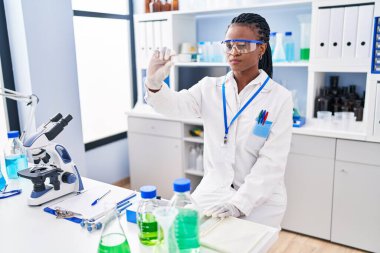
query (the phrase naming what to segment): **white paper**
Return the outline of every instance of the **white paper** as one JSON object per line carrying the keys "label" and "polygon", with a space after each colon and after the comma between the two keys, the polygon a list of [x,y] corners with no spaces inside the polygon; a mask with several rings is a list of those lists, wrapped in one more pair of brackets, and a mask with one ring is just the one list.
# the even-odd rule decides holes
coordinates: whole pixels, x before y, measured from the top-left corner
{"label": "white paper", "polygon": [[110,193],[100,200],[96,205],[92,206],[91,205],[95,200],[105,194],[110,188],[104,187],[96,187],[91,189],[90,189],[81,194],[74,196],[63,201],[52,205],[48,208],[54,209],[54,210],[58,208],[76,213],[82,215],[77,218],[91,219],[103,214],[107,211],[111,209],[119,202],[123,200],[133,193],[133,191],[124,189],[112,188]]}

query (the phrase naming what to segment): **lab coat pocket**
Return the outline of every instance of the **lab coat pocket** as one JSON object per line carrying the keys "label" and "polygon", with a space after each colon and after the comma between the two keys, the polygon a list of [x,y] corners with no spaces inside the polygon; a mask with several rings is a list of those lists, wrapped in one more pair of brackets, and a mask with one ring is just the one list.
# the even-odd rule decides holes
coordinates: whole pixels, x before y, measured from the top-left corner
{"label": "lab coat pocket", "polygon": [[272,122],[268,121],[267,120],[264,124],[258,123],[255,124],[252,131],[247,139],[246,145],[246,149],[250,152],[255,154],[259,153],[258,152],[262,147],[267,139],[269,135],[272,124]]}

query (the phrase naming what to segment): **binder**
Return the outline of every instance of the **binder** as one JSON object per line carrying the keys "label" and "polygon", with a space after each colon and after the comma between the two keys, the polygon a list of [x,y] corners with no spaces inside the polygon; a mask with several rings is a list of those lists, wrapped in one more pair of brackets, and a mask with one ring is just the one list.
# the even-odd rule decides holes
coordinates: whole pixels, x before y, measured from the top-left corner
{"label": "binder", "polygon": [[346,59],[351,58],[351,59],[355,57],[356,43],[357,31],[358,25],[357,20],[358,22],[358,13],[359,9],[358,5],[353,7],[346,7],[344,11],[344,21],[343,32],[342,53],[342,58]]}
{"label": "binder", "polygon": [[370,57],[370,51],[371,33],[373,26],[372,27],[373,17],[374,5],[362,5],[364,6],[359,6],[358,21],[357,41],[356,42],[356,57],[359,58],[366,58]]}
{"label": "binder", "polygon": [[341,8],[332,8],[331,11],[330,23],[329,36],[328,57],[329,58],[335,58],[333,59],[340,58],[342,55],[342,42],[343,32],[344,10],[345,10],[342,6]]}
{"label": "binder", "polygon": [[162,44],[162,40],[161,23],[163,21],[155,21],[153,22],[154,36],[155,41],[154,39],[155,44],[154,45],[154,49],[160,48],[164,46]]}
{"label": "binder", "polygon": [[138,25],[138,36],[139,40],[137,44],[139,49],[138,51],[139,59],[141,59],[141,62],[142,66],[145,66],[147,57],[147,49],[146,30],[146,22],[139,22]]}
{"label": "binder", "polygon": [[171,45],[170,38],[172,37],[170,33],[169,24],[167,20],[165,20],[160,22],[161,29],[162,46],[170,48],[172,48],[172,43]]}
{"label": "binder", "polygon": [[377,80],[376,91],[377,89],[376,100],[375,116],[374,125],[374,136],[380,137],[380,80]]}
{"label": "binder", "polygon": [[147,47],[148,54],[149,56],[154,49],[155,42],[154,33],[153,21],[148,21],[150,22],[146,22],[146,29]]}
{"label": "binder", "polygon": [[330,23],[330,19],[331,9],[319,9],[318,12],[317,40],[315,57],[318,58],[327,58],[328,52],[329,35]]}

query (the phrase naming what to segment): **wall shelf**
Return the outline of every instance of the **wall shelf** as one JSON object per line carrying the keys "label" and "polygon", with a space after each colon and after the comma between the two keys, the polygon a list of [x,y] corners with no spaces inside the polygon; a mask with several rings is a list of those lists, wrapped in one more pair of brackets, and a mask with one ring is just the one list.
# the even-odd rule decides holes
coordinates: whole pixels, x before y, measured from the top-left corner
{"label": "wall shelf", "polygon": [[198,16],[202,15],[223,14],[230,14],[236,12],[246,12],[250,9],[282,9],[288,6],[292,8],[301,7],[311,7],[312,0],[279,0],[275,1],[262,1],[258,2],[256,1],[252,1],[248,4],[243,4],[238,7],[223,7],[215,9],[209,10],[202,10],[174,11],[153,13],[139,14],[135,15],[138,20],[153,20],[164,19],[170,15],[185,15]]}
{"label": "wall shelf", "polygon": [[202,143],[200,144],[204,143],[204,139],[200,137],[185,137],[182,139],[186,142],[197,143]]}
{"label": "wall shelf", "polygon": [[189,169],[185,170],[185,173],[191,175],[199,176],[203,177],[204,173],[205,172],[193,169]]}
{"label": "wall shelf", "polygon": [[[224,62],[178,62],[173,65],[176,67],[229,67],[228,63]],[[298,62],[285,62],[273,63],[273,66],[276,67],[307,67],[309,66],[309,62],[305,61],[300,61]]]}

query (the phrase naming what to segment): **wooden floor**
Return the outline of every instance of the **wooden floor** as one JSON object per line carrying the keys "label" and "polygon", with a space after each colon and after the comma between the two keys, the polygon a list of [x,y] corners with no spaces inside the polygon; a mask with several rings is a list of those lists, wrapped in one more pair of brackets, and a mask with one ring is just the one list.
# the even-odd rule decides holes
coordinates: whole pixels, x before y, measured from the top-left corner
{"label": "wooden floor", "polygon": [[[357,253],[366,252],[336,244],[323,240],[287,231],[281,231],[279,237],[277,241],[273,246],[268,253]],[[116,185],[130,189],[130,184],[129,180],[121,180],[120,182],[116,183]]]}
{"label": "wooden floor", "polygon": [[302,235],[294,233],[287,231],[281,231],[279,237],[278,241],[273,246],[268,253],[355,253],[366,252],[355,249],[332,243],[322,240]]}

